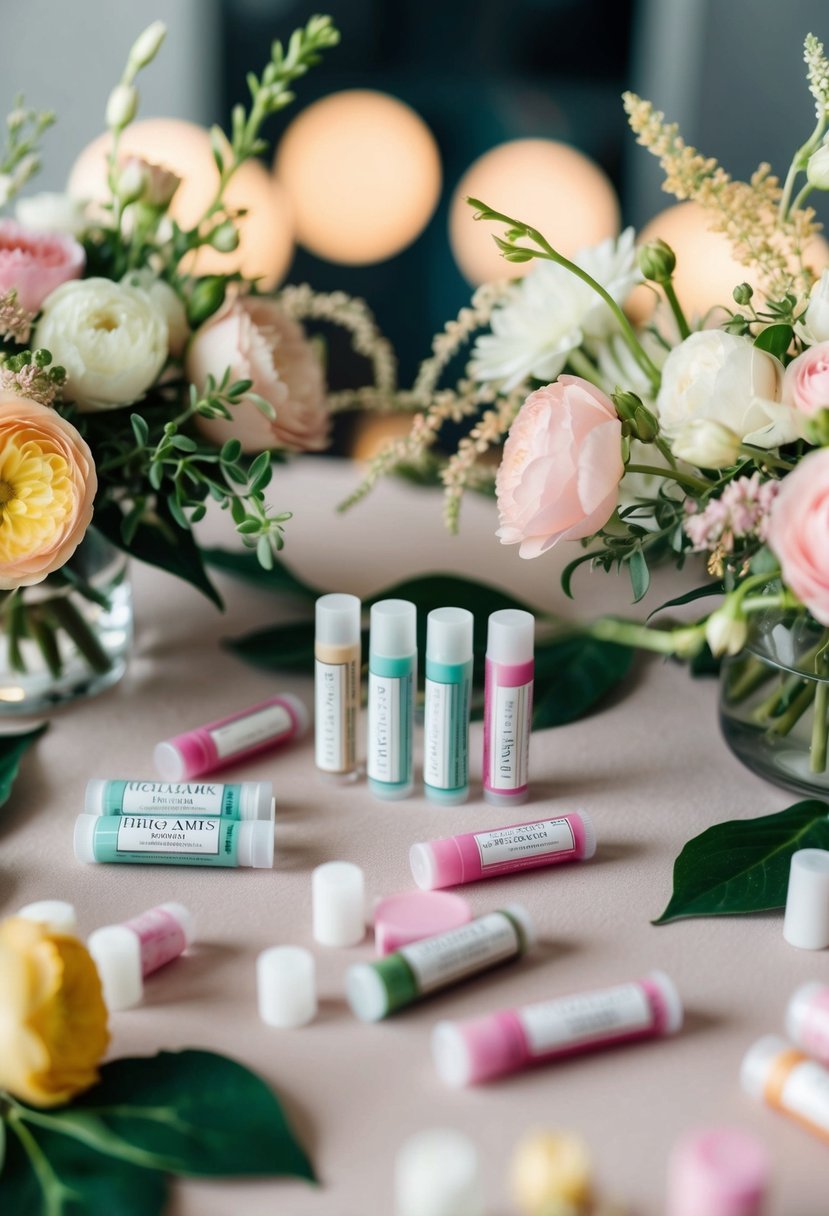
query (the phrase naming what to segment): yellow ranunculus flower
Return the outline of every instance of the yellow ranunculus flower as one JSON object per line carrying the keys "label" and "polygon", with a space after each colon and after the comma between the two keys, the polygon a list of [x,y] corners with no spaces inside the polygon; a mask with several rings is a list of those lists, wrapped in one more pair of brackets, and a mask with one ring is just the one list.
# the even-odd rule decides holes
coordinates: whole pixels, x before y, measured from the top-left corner
{"label": "yellow ranunculus flower", "polygon": [[45,925],[14,917],[0,922],[0,1090],[4,1089],[24,1101],[37,1106],[58,1106],[92,1085],[98,1078],[97,1066],[108,1045],[107,1014],[97,969],[87,949],[77,938],[49,931]]}

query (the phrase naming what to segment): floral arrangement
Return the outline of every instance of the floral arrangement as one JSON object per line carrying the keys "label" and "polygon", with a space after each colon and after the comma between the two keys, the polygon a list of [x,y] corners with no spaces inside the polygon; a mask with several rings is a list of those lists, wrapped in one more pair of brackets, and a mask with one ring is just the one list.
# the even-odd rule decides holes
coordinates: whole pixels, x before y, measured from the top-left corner
{"label": "floral arrangement", "polygon": [[[284,45],[277,41],[261,76],[249,73],[250,105],[234,107],[230,134],[214,126],[209,135],[215,167],[215,193],[197,221],[185,227],[174,218],[179,179],[169,168],[120,151],[124,134],[138,112],[137,77],[155,58],[166,32],[158,21],[138,37],[107,103],[106,198],[93,204],[58,194],[19,199],[16,219],[0,219],[0,619],[11,668],[23,671],[35,646],[51,670],[59,672],[70,644],[96,669],[109,661],[67,591],[82,595],[93,605],[102,599],[84,559],[91,528],[116,548],[188,580],[220,604],[193,529],[213,502],[232,516],[238,535],[265,569],[273,565],[290,513],[265,502],[274,459],[327,447],[335,396],[328,393],[320,350],[305,336],[303,316],[349,328],[355,348],[373,361],[379,389],[392,390],[396,365],[364,305],[339,293],[316,295],[304,286],[268,294],[233,267],[243,213],[226,202],[226,189],[240,167],[266,150],[262,123],[293,100],[291,88],[340,38],[328,17],[314,17]],[[6,123],[6,148],[0,151],[0,203],[9,204],[40,166],[39,140],[55,116],[28,110],[20,97]],[[198,270],[205,253],[224,255],[222,273]],[[52,594],[26,591],[47,579]]]}
{"label": "floral arrangement", "polygon": [[[456,530],[465,489],[494,491],[501,523],[496,535],[526,558],[540,557],[564,540],[578,540],[586,550],[567,565],[562,581],[567,592],[578,565],[627,570],[637,602],[648,590],[651,564],[667,557],[680,568],[692,554],[705,554],[710,581],[675,602],[683,604],[713,593],[723,597],[715,609],[692,624],[649,627],[621,620],[603,620],[593,627],[595,636],[690,659],[707,643],[715,656],[736,656],[750,640],[753,621],[782,621],[801,637],[805,678],[790,674],[770,692],[771,672],[756,658],[750,659],[732,690],[735,701],[751,696],[751,722],[779,740],[812,710],[810,769],[826,773],[829,703],[829,269],[818,275],[809,262],[809,243],[820,230],[808,196],[829,186],[829,62],[817,37],[807,36],[804,55],[817,123],[781,183],[764,163],[747,183],[735,180],[715,161],[692,148],[651,104],[628,92],[623,101],[636,139],[661,162],[667,192],[701,206],[713,230],[724,233],[751,281],[735,284],[733,298],[702,317],[686,317],[674,288],[675,254],[663,240],[636,246],[632,229],[568,260],[539,230],[470,198],[478,218],[504,227],[495,240],[507,261],[537,263],[522,280],[483,287],[437,338],[404,403],[418,411],[410,433],[381,450],[349,504],[361,498],[384,472],[409,466],[437,473],[445,488],[445,521]],[[649,322],[636,327],[624,310],[633,287],[644,282],[658,301]],[[467,431],[446,459],[439,454],[443,425],[467,423]],[[461,378],[447,388],[442,381],[465,344],[476,339]]]}

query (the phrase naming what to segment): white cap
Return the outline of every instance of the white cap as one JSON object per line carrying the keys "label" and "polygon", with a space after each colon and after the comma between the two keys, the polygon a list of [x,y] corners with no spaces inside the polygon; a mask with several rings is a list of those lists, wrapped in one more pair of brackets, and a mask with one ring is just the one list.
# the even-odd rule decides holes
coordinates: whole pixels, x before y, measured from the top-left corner
{"label": "white cap", "polygon": [[237,858],[239,866],[248,866],[256,868],[272,868],[274,859],[274,826],[272,820],[259,820],[240,822],[238,830]]}
{"label": "white cap", "polygon": [[492,613],[488,620],[487,658],[496,662],[511,665],[524,664],[532,661],[534,656],[534,640],[535,620],[531,613],[521,610],[505,609]]}
{"label": "white cap", "polygon": [[783,930],[784,938],[789,944],[802,949],[822,949],[829,946],[829,851],[815,848],[798,850],[792,855]]}
{"label": "white cap", "polygon": [[92,815],[100,815],[104,814],[105,790],[108,783],[105,779],[91,778],[87,783],[84,800],[84,813]]}
{"label": "white cap", "polygon": [[427,618],[427,637],[426,650],[427,658],[436,663],[450,664],[466,663],[473,658],[473,615],[468,610],[454,607],[445,607],[430,611]]}
{"label": "white cap", "polygon": [[287,1029],[301,1027],[313,1020],[317,1011],[314,957],[307,949],[293,946],[281,946],[268,949],[258,955],[256,967],[259,1017],[269,1026]]}
{"label": "white cap", "polygon": [[137,934],[125,926],[113,925],[98,929],[90,935],[87,944],[90,953],[95,963],[102,983],[104,1000],[110,1012],[128,1009],[140,1003],[143,993],[141,945]]}
{"label": "white cap", "polygon": [[312,874],[313,937],[320,944],[336,947],[353,946],[362,941],[365,935],[365,923],[366,919],[364,874],[361,868],[353,863],[342,861],[332,861],[316,867]]}
{"label": "white cap", "polygon": [[268,781],[241,782],[240,813],[240,818],[244,820],[263,820],[273,823],[275,816],[275,803],[272,782]]}
{"label": "white cap", "polygon": [[648,973],[646,977],[649,982],[658,989],[662,998],[665,1016],[661,1031],[665,1036],[677,1033],[682,1027],[684,1015],[683,1005],[677,989],[674,983],[668,975],[662,971],[655,970]]}
{"label": "white cap", "polygon": [[[804,1037],[804,1027],[814,1015],[813,1002],[818,998],[829,993],[829,985],[817,981],[812,981],[799,986],[791,997],[785,1016],[785,1031],[796,1045],[823,1059],[825,1063],[829,1061],[829,1039],[826,1040],[826,1050],[822,1052],[814,1050],[817,1045],[808,1033]],[[826,1024],[827,1013],[823,1011],[829,1007],[822,1002],[819,1015],[821,1024]]]}
{"label": "white cap", "polygon": [[360,617],[361,613],[361,603],[358,597],[348,594],[328,594],[317,599],[315,610],[315,638],[319,644],[337,646],[354,646],[359,644],[361,639]]}
{"label": "white cap", "polygon": [[743,1058],[740,1073],[740,1082],[745,1093],[757,1100],[764,1100],[767,1085],[780,1055],[791,1050],[789,1043],[778,1036],[768,1035],[755,1042]]}
{"label": "white cap", "polygon": [[484,1216],[486,1208],[478,1151],[473,1142],[459,1131],[447,1128],[436,1128],[421,1132],[409,1138],[397,1154],[395,1165],[395,1216]]}
{"label": "white cap", "polygon": [[417,645],[416,637],[417,611],[415,604],[409,601],[398,599],[388,599],[376,603],[371,607],[370,618],[370,653],[379,657],[390,658],[406,658],[416,653]]}
{"label": "white cap", "polygon": [[77,928],[77,918],[74,906],[66,901],[58,900],[43,900],[26,905],[17,912],[17,916],[43,925],[51,932],[75,936]]}
{"label": "white cap", "polygon": [[194,915],[183,904],[176,902],[164,902],[158,908],[173,917],[179,924],[188,947],[196,940]]}
{"label": "white cap", "polygon": [[280,699],[288,704],[296,717],[296,729],[295,738],[301,738],[308,732],[311,720],[308,708],[302,700],[297,696],[291,693],[280,693]]}
{"label": "white cap", "polygon": [[95,830],[100,818],[96,815],[81,814],[76,817],[73,840],[74,853],[76,860],[85,863],[92,863],[97,861],[94,850]]}

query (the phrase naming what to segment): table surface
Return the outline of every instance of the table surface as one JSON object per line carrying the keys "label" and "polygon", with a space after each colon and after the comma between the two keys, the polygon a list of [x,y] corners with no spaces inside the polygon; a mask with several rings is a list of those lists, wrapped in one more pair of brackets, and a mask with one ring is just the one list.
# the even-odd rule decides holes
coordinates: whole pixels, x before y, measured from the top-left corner
{"label": "table surface", "polygon": [[[541,941],[533,956],[432,998],[380,1025],[360,1024],[342,998],[344,970],[356,960],[373,958],[372,942],[345,951],[315,946],[310,929],[311,869],[327,859],[348,859],[365,868],[369,900],[411,887],[407,849],[414,840],[500,826],[504,814],[480,798],[481,726],[472,725],[472,796],[463,808],[436,808],[419,795],[399,804],[373,801],[364,782],[341,789],[316,780],[311,739],[233,771],[232,779],[273,779],[277,796],[277,857],[274,871],[81,865],[72,858],[72,829],[88,777],[150,777],[154,742],[288,688],[311,703],[311,679],[278,677],[250,668],[220,646],[222,639],[303,615],[304,606],[220,577],[228,605],[224,616],[186,584],[141,566],[133,569],[138,630],[134,657],[122,684],[98,698],[55,714],[51,729],[28,756],[3,820],[0,889],[4,914],[38,898],[64,898],[76,904],[83,934],[169,899],[181,900],[196,914],[199,941],[187,956],[148,980],[142,1007],[112,1016],[112,1056],[196,1046],[227,1052],[275,1085],[318,1170],[320,1188],[295,1181],[177,1184],[173,1215],[391,1216],[394,1154],[408,1135],[431,1126],[450,1126],[468,1133],[481,1149],[492,1216],[509,1215],[508,1167],[514,1144],[531,1127],[568,1128],[580,1132],[591,1145],[601,1186],[640,1216],[663,1212],[666,1160],[673,1142],[690,1128],[736,1123],[761,1137],[773,1156],[775,1181],[769,1216],[816,1216],[826,1210],[827,1150],[818,1140],[742,1095],[737,1077],[743,1052],[761,1034],[781,1031],[785,1002],[798,983],[829,978],[829,953],[800,952],[785,945],[779,913],[651,926],[670,895],[672,862],[685,840],[715,822],[779,811],[796,799],[742,769],[719,738],[714,680],[694,680],[677,664],[641,660],[625,688],[587,720],[532,736],[532,796],[526,819],[584,808],[595,821],[600,848],[594,861],[474,884],[463,889],[477,914],[511,902],[525,902],[536,920]],[[557,577],[573,546],[528,563],[496,542],[494,504],[473,497],[464,508],[461,537],[443,533],[437,493],[390,481],[344,517],[333,509],[359,476],[348,463],[308,457],[276,473],[272,501],[294,510],[286,555],[298,573],[324,589],[370,594],[414,573],[452,570],[498,583],[537,605],[570,616],[628,609],[628,580],[584,571],[576,578],[576,603],[564,599]],[[461,1092],[443,1088],[430,1062],[429,1036],[433,1023],[632,979],[660,967],[674,977],[687,1008],[681,1036],[581,1058]],[[255,957],[265,947],[285,943],[307,946],[316,954],[321,1013],[308,1028],[278,1032],[260,1023],[255,1002]],[[655,606],[678,589],[675,571],[657,575],[646,606]],[[210,540],[229,541],[224,517],[210,523]]]}

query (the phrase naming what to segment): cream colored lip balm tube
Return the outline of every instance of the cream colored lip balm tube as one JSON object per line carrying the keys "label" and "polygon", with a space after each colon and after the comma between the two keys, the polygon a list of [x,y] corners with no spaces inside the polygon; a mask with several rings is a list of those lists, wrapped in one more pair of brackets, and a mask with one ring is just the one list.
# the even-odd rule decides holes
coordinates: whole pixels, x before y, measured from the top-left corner
{"label": "cream colored lip balm tube", "polygon": [[351,781],[357,778],[357,733],[359,716],[361,656],[360,601],[356,596],[345,594],[328,594],[316,600],[315,659],[315,761],[322,778],[337,782]]}

